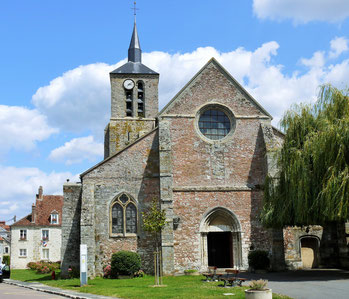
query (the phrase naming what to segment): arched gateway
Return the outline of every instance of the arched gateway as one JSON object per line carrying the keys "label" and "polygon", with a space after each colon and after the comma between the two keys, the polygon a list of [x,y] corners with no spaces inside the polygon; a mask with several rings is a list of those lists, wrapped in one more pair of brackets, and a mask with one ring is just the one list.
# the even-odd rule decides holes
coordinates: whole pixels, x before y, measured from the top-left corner
{"label": "arched gateway", "polygon": [[201,240],[201,265],[203,270],[209,266],[216,266],[220,268],[230,268],[238,266],[242,267],[241,232],[241,226],[235,214],[227,209],[221,207],[217,207],[210,211],[204,216],[200,226]]}

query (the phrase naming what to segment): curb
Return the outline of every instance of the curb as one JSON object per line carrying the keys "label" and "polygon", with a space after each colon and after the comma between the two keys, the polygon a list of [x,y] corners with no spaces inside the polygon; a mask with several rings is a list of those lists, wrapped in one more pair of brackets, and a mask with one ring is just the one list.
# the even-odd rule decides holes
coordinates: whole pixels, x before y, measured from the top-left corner
{"label": "curb", "polygon": [[21,287],[47,293],[74,299],[98,299],[96,298],[104,299],[102,298],[108,299],[112,298],[115,299],[119,299],[116,297],[110,297],[99,295],[84,293],[79,293],[72,291],[60,289],[61,288],[52,287],[39,283],[31,283],[19,281],[8,279],[4,279],[3,282],[4,283]]}

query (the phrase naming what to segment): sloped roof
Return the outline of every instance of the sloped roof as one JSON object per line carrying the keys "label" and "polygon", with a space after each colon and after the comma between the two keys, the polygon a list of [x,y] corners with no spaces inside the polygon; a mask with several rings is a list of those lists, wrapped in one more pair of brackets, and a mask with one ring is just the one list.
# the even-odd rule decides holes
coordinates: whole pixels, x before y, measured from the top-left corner
{"label": "sloped roof", "polygon": [[272,116],[253,98],[231,74],[213,57],[193,76],[193,77],[173,98],[158,114],[158,117],[161,117],[161,115],[166,113],[167,111],[182,94],[195,79],[211,64],[213,64],[237,86],[241,93],[245,95],[247,99],[248,99],[261,111],[266,115],[272,119]]}
{"label": "sloped roof", "polygon": [[158,73],[152,70],[140,62],[134,62],[130,61],[116,69],[109,73],[112,74],[151,74],[158,75]]}
{"label": "sloped roof", "polygon": [[0,221],[0,227],[8,231],[10,230],[10,226],[8,225],[6,225],[5,221]]}
{"label": "sloped roof", "polygon": [[29,214],[11,225],[11,227],[14,226],[23,226],[36,225],[30,221],[32,221],[32,214]]}
{"label": "sloped roof", "polygon": [[[36,198],[34,224],[32,221],[32,213],[26,216],[10,226],[60,226],[60,224],[50,224],[50,216],[53,211],[57,211],[60,216],[62,215],[63,200],[63,196],[59,195],[43,195],[42,199]],[[59,222],[61,224],[61,216]]]}

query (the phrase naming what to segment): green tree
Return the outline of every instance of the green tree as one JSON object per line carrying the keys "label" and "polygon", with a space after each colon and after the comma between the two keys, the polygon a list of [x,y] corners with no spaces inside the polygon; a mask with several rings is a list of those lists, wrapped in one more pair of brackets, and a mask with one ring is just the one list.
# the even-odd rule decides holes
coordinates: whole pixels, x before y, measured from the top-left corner
{"label": "green tree", "polygon": [[262,214],[262,222],[269,227],[280,227],[288,225],[306,225],[345,221],[349,218],[349,103],[348,90],[341,91],[329,85],[323,85],[317,101],[314,105],[308,104],[296,105],[286,112],[281,121],[281,126],[285,133],[284,143],[278,155],[278,163],[279,173],[277,178],[267,177],[265,187],[265,196]]}
{"label": "green tree", "polygon": [[154,255],[154,265],[155,281],[157,285],[160,285],[160,279],[162,284],[162,272],[161,263],[162,265],[161,258],[161,253],[159,249],[161,232],[165,226],[167,222],[166,221],[166,212],[161,209],[159,201],[155,198],[154,198],[148,211],[142,213],[143,225],[143,229],[153,235],[154,239],[155,250]]}

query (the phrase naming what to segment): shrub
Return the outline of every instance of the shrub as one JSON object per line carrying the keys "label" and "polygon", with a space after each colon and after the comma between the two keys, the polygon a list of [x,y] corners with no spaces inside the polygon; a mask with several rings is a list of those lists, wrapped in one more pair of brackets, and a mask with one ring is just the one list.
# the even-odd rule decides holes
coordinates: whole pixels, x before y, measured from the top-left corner
{"label": "shrub", "polygon": [[141,264],[141,259],[138,253],[127,251],[120,251],[116,253],[115,252],[112,256],[111,263],[111,275],[112,277],[116,277],[118,275],[134,275],[134,273],[140,270]]}
{"label": "shrub", "polygon": [[259,250],[253,250],[255,251],[250,251],[248,257],[249,266],[257,270],[264,270],[268,269],[270,264],[270,260],[268,256],[268,252],[267,251]]}
{"label": "shrub", "polygon": [[188,270],[184,270],[184,273],[195,273],[199,271],[195,269],[186,269]]}
{"label": "shrub", "polygon": [[32,270],[36,270],[37,268],[36,267],[36,263],[34,262],[30,262],[27,264],[27,268],[31,269]]}
{"label": "shrub", "polygon": [[38,273],[44,274],[49,273],[52,271],[49,266],[45,265],[42,266],[42,267],[38,269]]}
{"label": "shrub", "polygon": [[268,282],[268,280],[264,280],[260,279],[261,280],[252,280],[249,284],[250,289],[255,290],[265,290]]}
{"label": "shrub", "polygon": [[111,276],[111,267],[112,266],[108,265],[104,267],[103,271],[104,273],[103,277],[106,278],[110,278]]}
{"label": "shrub", "polygon": [[39,261],[41,262],[29,262],[27,265],[28,268],[32,270],[36,270],[38,274],[39,273],[43,273],[41,274],[49,273],[52,271],[57,271],[55,270],[60,269],[60,263],[58,262],[53,263],[55,262]]}
{"label": "shrub", "polygon": [[74,267],[69,266],[68,271],[68,275],[70,279],[77,278],[81,277],[80,276],[80,272],[79,269],[78,269]]}

